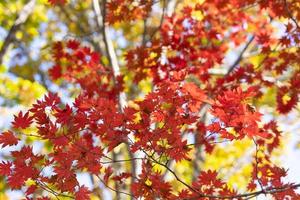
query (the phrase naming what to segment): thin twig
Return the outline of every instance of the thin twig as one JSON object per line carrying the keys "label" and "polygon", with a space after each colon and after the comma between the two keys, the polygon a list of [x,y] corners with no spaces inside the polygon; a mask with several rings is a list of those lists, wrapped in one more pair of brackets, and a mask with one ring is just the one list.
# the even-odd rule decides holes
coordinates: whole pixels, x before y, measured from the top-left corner
{"label": "thin twig", "polygon": [[228,71],[226,75],[224,76],[228,76],[239,64],[242,60],[245,52],[246,52],[252,42],[254,41],[255,35],[252,35],[244,47],[240,53],[238,57],[232,65],[230,66]]}
{"label": "thin twig", "polygon": [[160,23],[158,27],[154,30],[150,36],[150,40],[153,38],[156,33],[160,30],[163,23],[165,17],[166,7],[166,0],[163,0],[163,5],[161,18],[160,19]]}
{"label": "thin twig", "polygon": [[65,197],[73,199],[76,199],[72,196],[57,192],[49,187],[48,185],[41,181],[37,181],[36,183],[43,189],[48,192],[52,194],[58,199],[60,199],[57,197],[62,196],[60,197]]}
{"label": "thin twig", "polygon": [[192,191],[198,194],[198,196],[190,198],[185,198],[181,200],[188,200],[197,199],[201,197],[212,199],[228,199],[245,198],[258,196],[262,194],[271,194],[280,193],[290,189],[295,189],[300,187],[300,184],[296,184],[288,185],[280,187],[271,187],[254,192],[248,193],[239,194],[233,195],[223,195],[225,196],[218,195],[214,195],[204,194],[199,191],[188,184],[179,178],[177,174],[171,169],[169,168],[167,164],[164,164],[159,162],[151,156],[145,151],[143,150],[144,153],[155,163],[162,166],[167,170],[174,176],[176,180]]}
{"label": "thin twig", "polygon": [[104,180],[102,180],[102,178],[98,175],[96,175],[99,180],[101,181],[104,186],[113,191],[117,193],[123,194],[129,196],[133,199],[137,199],[131,194],[123,191],[117,190],[111,187],[107,184],[106,184]]}
{"label": "thin twig", "polygon": [[259,152],[258,147],[258,145],[256,141],[255,140],[254,138],[253,141],[255,145],[255,163],[256,161],[255,166],[256,178],[260,186],[261,190],[265,190],[264,189],[263,185],[259,177],[258,176],[258,163],[259,165],[258,156],[258,150]]}
{"label": "thin twig", "polygon": [[300,31],[300,27],[297,21],[293,16],[290,11],[288,7],[288,4],[286,0],[284,0],[285,7],[290,19],[294,22],[298,30],[299,29]]}

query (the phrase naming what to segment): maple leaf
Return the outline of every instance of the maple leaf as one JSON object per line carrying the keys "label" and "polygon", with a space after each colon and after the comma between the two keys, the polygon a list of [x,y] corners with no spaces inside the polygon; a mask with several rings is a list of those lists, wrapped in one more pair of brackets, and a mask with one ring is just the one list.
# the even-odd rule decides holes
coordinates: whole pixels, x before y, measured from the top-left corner
{"label": "maple leaf", "polygon": [[[288,70],[292,66],[296,66],[299,62],[298,50],[280,48],[277,52],[275,42],[281,47],[297,45],[300,41],[297,24],[299,9],[295,4],[299,0],[281,1],[230,0],[201,1],[197,3],[183,2],[180,9],[174,9],[171,15],[164,13],[165,3],[152,0],[110,0],[100,6],[106,9],[104,18],[107,23],[122,22],[121,26],[127,47],[134,45],[133,49],[117,48],[117,56],[125,55],[126,62],[117,76],[114,64],[106,61],[91,47],[82,46],[79,40],[69,40],[65,42],[54,42],[52,53],[54,64],[48,72],[52,80],[60,79],[64,86],[73,83],[81,92],[72,106],[60,107],[61,101],[57,94],[50,93],[41,100],[37,100],[29,114],[20,112],[14,119],[13,128],[28,128],[34,119],[38,136],[35,140],[43,140],[46,150],[40,151],[45,155],[34,155],[32,146],[25,146],[20,151],[10,150],[12,162],[3,161],[0,165],[0,174],[7,177],[7,184],[13,189],[25,189],[25,195],[32,195],[39,185],[28,185],[28,180],[48,184],[55,195],[66,192],[77,200],[89,199],[90,191],[84,186],[79,186],[76,173],[98,174],[104,171],[103,178],[105,183],[112,182],[124,184],[122,190],[131,190],[134,197],[147,200],[160,199],[166,200],[185,199],[210,199],[209,195],[217,195],[223,198],[238,194],[217,176],[219,169],[200,171],[198,179],[190,186],[180,179],[193,170],[185,170],[184,174],[177,176],[182,161],[195,162],[184,166],[191,167],[200,160],[191,154],[199,147],[203,154],[212,153],[220,141],[241,140],[246,136],[257,141],[260,146],[257,166],[249,161],[254,172],[245,193],[236,198],[255,198],[255,190],[265,189],[269,196],[278,199],[300,199],[292,184],[282,183],[287,172],[270,162],[272,151],[281,144],[283,135],[278,129],[276,123],[271,122],[262,126],[262,115],[251,104],[262,107],[264,103],[254,101],[264,92],[271,88],[277,87],[277,110],[283,114],[290,112],[298,102],[300,87],[299,69]],[[141,41],[136,48],[135,37],[130,36],[131,28],[125,22],[144,19],[145,25]],[[234,49],[242,48],[244,46],[233,66],[224,74],[214,69],[226,69],[226,55]],[[281,18],[289,18],[284,35],[280,38],[274,36],[274,28],[269,18],[281,24]],[[18,139],[13,132],[8,131],[0,135],[0,143],[3,147],[18,144]],[[143,162],[137,162],[128,167],[124,159],[135,162],[135,156],[131,153],[144,150]],[[258,58],[240,59],[254,46],[259,53]],[[123,91],[128,95],[128,107],[123,110],[119,105]],[[145,81],[154,90],[144,97],[143,86]],[[47,0],[52,5],[63,5],[71,1],[65,0]],[[91,9],[74,2],[69,9],[82,10]],[[40,171],[48,167],[53,168],[51,175],[45,178]],[[174,174],[174,179],[167,182],[163,174],[168,171]],[[184,190],[172,185],[176,179],[186,186]],[[129,174],[128,170],[143,168],[139,175]],[[250,33],[257,42],[252,44],[246,42]],[[275,80],[280,79],[280,86],[275,82],[268,79],[267,75],[274,75]],[[129,152],[122,151],[123,147],[116,149],[119,144],[128,146]],[[118,152],[117,157],[110,158],[107,154],[114,151]],[[258,5],[251,9],[231,9]],[[33,197],[39,200],[51,199],[44,197]],[[118,162],[118,169],[114,168],[114,161]],[[83,46],[91,43],[84,39]],[[117,175],[113,174],[124,169],[123,173]],[[159,171],[158,165],[164,168],[163,172]],[[76,15],[70,14],[71,18],[76,20]],[[89,15],[85,16],[86,21],[90,22]],[[194,140],[190,140],[190,134],[194,134]],[[176,165],[169,165],[172,161],[177,161]],[[157,15],[160,7],[162,16]],[[102,62],[113,67],[103,66]],[[133,179],[125,182],[126,177]],[[102,166],[102,162],[110,165]],[[161,23],[155,18],[161,18]],[[280,188],[278,192],[273,187]],[[221,169],[220,176],[224,175]],[[134,105],[130,105],[132,99]]]}
{"label": "maple leaf", "polygon": [[7,180],[7,182],[10,187],[10,188],[15,189],[20,189],[24,183],[25,182],[25,178],[21,175],[23,174],[18,173],[20,174],[17,174],[13,173],[15,174],[10,174],[10,175]]}
{"label": "maple leaf", "polygon": [[14,128],[19,128],[24,129],[30,126],[33,121],[32,121],[33,119],[34,118],[29,116],[29,112],[27,112],[23,115],[22,111],[20,111],[18,115],[14,115],[14,121],[12,123]]}
{"label": "maple leaf", "polygon": [[205,185],[209,185],[213,183],[216,179],[217,181],[217,177],[218,173],[216,171],[208,170],[206,173],[205,171],[201,172],[201,173],[198,178],[199,182],[200,182]]}
{"label": "maple leaf", "polygon": [[[263,132],[260,132],[258,125],[258,123],[261,119],[261,113],[254,111],[256,110],[245,102],[256,94],[254,87],[250,87],[247,91],[243,91],[241,87],[238,88],[224,92],[223,96],[218,96],[213,105],[211,111],[215,116],[219,118],[222,122],[223,127],[218,131],[223,137],[229,139],[240,139],[246,136],[251,137],[258,136],[265,137],[268,135]],[[209,127],[209,130],[213,130],[215,123],[212,124],[214,125]]]}
{"label": "maple leaf", "polygon": [[257,187],[257,186],[253,180],[248,184],[247,189],[250,191],[254,191]]}
{"label": "maple leaf", "polygon": [[27,189],[25,193],[27,194],[25,195],[29,195],[34,193],[37,188],[37,186],[35,185],[30,185]]}
{"label": "maple leaf", "polygon": [[56,93],[50,93],[52,92],[48,93],[49,94],[45,96],[44,100],[44,104],[47,106],[53,107],[54,106],[59,104],[61,100],[60,99]]}
{"label": "maple leaf", "polygon": [[48,2],[52,5],[63,5],[67,3],[67,0],[48,0]]}
{"label": "maple leaf", "polygon": [[107,167],[106,169],[105,167],[105,172],[104,181],[107,185],[109,177],[113,174],[113,169],[111,167]]}
{"label": "maple leaf", "polygon": [[67,138],[64,136],[59,136],[57,137],[56,137],[52,139],[51,140],[55,146],[63,146],[67,145],[69,141],[68,138]]}
{"label": "maple leaf", "polygon": [[91,193],[88,189],[87,187],[81,186],[75,194],[75,200],[88,200],[90,199],[89,194]]}
{"label": "maple leaf", "polygon": [[163,113],[158,111],[154,111],[152,114],[153,118],[153,122],[162,122],[163,121],[165,116],[164,115]]}
{"label": "maple leaf", "polygon": [[57,107],[56,111],[58,112],[53,115],[57,118],[57,120],[58,123],[66,124],[71,118],[70,118],[72,114],[72,109],[69,105],[65,105],[67,106],[63,109],[58,109]]}
{"label": "maple leaf", "polygon": [[284,47],[288,47],[291,43],[291,39],[289,37],[285,36],[281,38],[280,41],[281,45],[286,46]]}
{"label": "maple leaf", "polygon": [[53,67],[48,70],[48,72],[50,76],[52,79],[52,80],[56,80],[62,77],[62,67],[59,65],[54,65]]}
{"label": "maple leaf", "polygon": [[127,178],[131,177],[131,175],[133,174],[124,172],[116,176],[112,177],[112,180],[119,181],[121,183],[123,183],[123,179],[127,179]]}
{"label": "maple leaf", "polygon": [[77,48],[80,46],[80,42],[79,42],[76,40],[68,40],[67,43],[67,47],[73,50],[79,49]]}
{"label": "maple leaf", "polygon": [[38,197],[37,200],[50,200],[50,198],[48,197]]}
{"label": "maple leaf", "polygon": [[292,110],[296,105],[298,101],[298,93],[292,89],[285,86],[278,88],[277,97],[276,95],[277,105],[277,110],[282,114],[286,114]]}
{"label": "maple leaf", "polygon": [[12,164],[13,163],[9,162],[2,161],[0,164],[0,175],[5,176],[6,176],[10,175],[11,171],[11,168]]}
{"label": "maple leaf", "polygon": [[192,112],[197,112],[200,107],[201,106],[203,102],[209,102],[206,100],[206,96],[205,94],[198,86],[193,83],[187,83],[185,84],[184,84],[183,88],[193,99],[192,103],[189,104],[189,108],[190,108]]}
{"label": "maple leaf", "polygon": [[258,43],[263,44],[268,43],[270,39],[270,37],[268,33],[260,33],[257,37],[257,39]]}
{"label": "maple leaf", "polygon": [[15,136],[11,131],[5,131],[7,132],[3,132],[0,136],[0,144],[2,144],[2,147],[9,146],[17,145],[18,143],[18,138],[16,137]]}

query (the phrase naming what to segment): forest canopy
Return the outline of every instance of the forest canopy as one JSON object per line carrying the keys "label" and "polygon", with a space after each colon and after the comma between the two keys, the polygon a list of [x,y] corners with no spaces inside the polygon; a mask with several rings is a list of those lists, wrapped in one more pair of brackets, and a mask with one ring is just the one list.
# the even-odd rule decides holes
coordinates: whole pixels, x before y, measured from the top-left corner
{"label": "forest canopy", "polygon": [[0,6],[0,199],[50,200],[57,199],[94,200],[98,199],[193,200],[210,200],[217,199],[240,200],[253,199],[300,200],[299,146],[300,142],[299,130],[300,56],[300,0],[70,0],[2,0]]}

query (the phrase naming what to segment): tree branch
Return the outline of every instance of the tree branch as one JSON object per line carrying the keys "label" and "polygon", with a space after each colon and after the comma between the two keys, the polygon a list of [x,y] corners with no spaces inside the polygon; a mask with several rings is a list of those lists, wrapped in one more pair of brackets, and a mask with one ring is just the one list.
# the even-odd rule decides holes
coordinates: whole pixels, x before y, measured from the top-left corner
{"label": "tree branch", "polygon": [[162,15],[161,13],[160,23],[158,27],[154,30],[150,36],[150,41],[154,36],[159,30],[160,30],[163,23],[165,16],[167,4],[166,6],[166,0],[163,0]]}
{"label": "tree branch", "polygon": [[290,11],[288,7],[288,4],[286,0],[284,0],[285,7],[288,14],[289,18],[293,21],[297,28],[298,29],[300,30],[300,27],[297,21],[293,16]]}
{"label": "tree branch", "polygon": [[[93,6],[96,17],[96,21],[98,25],[98,27],[102,29],[101,30],[103,36],[106,52],[108,59],[113,71],[114,80],[115,84],[117,83],[117,79],[120,74],[120,68],[115,50],[114,48],[112,39],[110,38],[109,27],[109,26],[105,19],[106,13],[106,0],[103,1],[102,10],[101,9],[100,5],[98,0],[93,0]],[[118,99],[118,101],[120,112],[123,112],[124,109],[127,104],[127,98],[125,92],[119,92]],[[127,143],[126,147],[131,161],[131,170],[132,176],[136,178],[136,161],[132,158],[134,158],[134,154],[130,151],[130,147]],[[117,191],[116,193],[118,198],[119,193]],[[131,180],[131,185],[133,182],[133,178]]]}
{"label": "tree branch", "polygon": [[255,35],[252,35],[244,47],[240,53],[238,57],[232,65],[230,66],[228,71],[226,75],[225,76],[229,75],[239,64],[242,60],[245,52],[246,52],[250,45],[253,41],[255,37]]}
{"label": "tree branch", "polygon": [[[114,48],[112,39],[110,38],[109,27],[108,23],[105,20],[106,13],[106,9],[105,7],[106,1],[104,0],[103,5],[102,11],[98,0],[93,0],[93,4],[94,10],[96,16],[98,27],[101,28],[101,33],[102,31],[106,51],[110,65],[111,65],[113,72],[115,84],[117,82],[117,78],[120,74],[120,68],[118,63],[118,59]],[[127,103],[127,100],[126,96],[124,92],[120,92],[119,95],[119,105],[122,112]]]}
{"label": "tree branch", "polygon": [[211,199],[229,199],[244,198],[244,200],[251,198],[256,197],[262,194],[274,194],[283,192],[290,189],[296,189],[300,187],[300,184],[291,184],[293,185],[288,185],[281,187],[273,187],[268,189],[256,191],[256,192],[240,194],[236,195],[228,196],[208,195],[206,195],[202,194],[197,197],[187,198],[181,200],[195,200],[199,198],[199,197],[203,197]]}
{"label": "tree branch", "polygon": [[[131,199],[137,199],[130,193],[125,192],[118,190],[117,190],[111,187],[107,184],[106,184],[104,180],[102,180],[102,178],[98,175],[96,175],[98,179],[102,182],[103,185],[112,191],[113,191],[118,194],[123,194],[131,197]],[[121,198],[117,199],[119,200]]]}
{"label": "tree branch", "polygon": [[15,35],[17,31],[21,28],[21,25],[25,23],[32,12],[33,12],[36,1],[37,0],[31,0],[26,4],[25,4],[23,8],[20,12],[15,21],[13,25],[8,32],[7,36],[6,37],[0,50],[0,64],[2,64],[4,55],[5,55],[7,50],[9,46],[13,41],[15,39]]}
{"label": "tree branch", "polygon": [[202,198],[217,199],[233,199],[240,198],[249,199],[249,197],[253,198],[262,194],[271,194],[280,193],[290,189],[296,189],[300,187],[300,184],[293,184],[287,185],[280,187],[272,187],[266,188],[253,192],[234,195],[223,195],[225,196],[217,195],[213,195],[205,194],[183,181],[173,170],[169,168],[169,166],[158,161],[151,156],[145,151],[143,149],[143,151],[148,158],[149,158],[155,163],[162,166],[167,170],[174,176],[176,180],[182,184],[190,190],[198,194],[198,196],[190,198],[185,198],[181,200],[195,200],[202,197]]}

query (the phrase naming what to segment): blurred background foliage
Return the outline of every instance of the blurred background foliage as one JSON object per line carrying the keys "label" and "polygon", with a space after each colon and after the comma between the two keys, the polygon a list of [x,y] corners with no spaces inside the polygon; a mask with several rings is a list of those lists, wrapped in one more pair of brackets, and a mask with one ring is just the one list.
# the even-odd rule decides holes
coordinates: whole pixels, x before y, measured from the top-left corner
{"label": "blurred background foliage", "polygon": [[[71,1],[63,6],[49,6],[48,0],[37,0],[28,18],[19,28],[3,57],[3,61],[0,65],[0,114],[2,119],[9,116],[10,120],[17,107],[25,108],[31,105],[36,99],[40,98],[49,91],[58,93],[67,101],[72,100],[79,92],[78,86],[68,84],[62,80],[55,83],[49,80],[47,69],[52,65],[51,50],[53,42],[61,40],[76,39],[89,46],[101,53],[103,64],[107,64],[107,58],[100,48],[102,40],[98,33],[91,0],[79,1]],[[113,24],[111,30],[114,43],[122,70],[125,75],[125,90],[131,100],[136,96],[141,98],[152,90],[152,83],[150,78],[141,81],[138,85],[134,84],[131,72],[124,68],[125,63],[124,54],[127,50],[140,44],[151,37],[155,32],[160,23],[162,12],[163,2],[159,0],[146,20],[140,19],[129,22],[120,22]],[[245,189],[250,178],[252,169],[249,160],[255,151],[250,139],[245,139],[228,145],[221,143],[209,154],[191,152],[192,157],[197,155],[202,158],[198,160],[200,168],[218,170],[221,177],[227,179],[233,188]],[[4,41],[11,28],[14,24],[18,15],[29,1],[25,0],[0,0],[0,48],[3,48]],[[264,93],[263,97],[255,102],[258,106],[262,105],[270,118],[277,115],[267,107],[274,108],[276,92],[275,88],[270,88]],[[185,181],[189,183],[196,177],[184,176],[191,173],[194,167],[191,162],[183,161],[178,163],[173,163],[176,172],[180,173]],[[246,60],[257,67],[264,56],[259,54],[248,55]],[[180,10],[186,5],[202,2],[202,0],[186,0],[184,1],[175,1],[176,9]],[[286,154],[286,147],[289,143],[289,136],[281,147],[275,151],[277,158]],[[0,200],[9,198],[4,192],[6,187],[2,177],[0,183]],[[7,123],[1,123],[0,128],[2,132],[8,125],[9,120],[5,120]],[[201,12],[193,13],[196,19],[201,20]],[[292,113],[290,122],[295,121],[297,116]],[[156,170],[164,171],[162,167],[156,166]],[[147,27],[145,36],[143,37],[145,23]],[[174,181],[174,187],[179,187],[178,182]],[[31,139],[27,143],[33,143],[35,139]],[[29,134],[36,130],[28,130]],[[43,150],[47,151],[46,144]],[[256,29],[254,26],[248,29]],[[2,156],[6,156],[4,151]]]}

